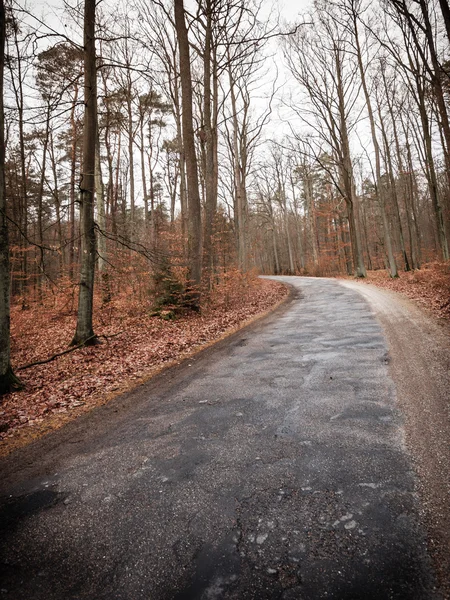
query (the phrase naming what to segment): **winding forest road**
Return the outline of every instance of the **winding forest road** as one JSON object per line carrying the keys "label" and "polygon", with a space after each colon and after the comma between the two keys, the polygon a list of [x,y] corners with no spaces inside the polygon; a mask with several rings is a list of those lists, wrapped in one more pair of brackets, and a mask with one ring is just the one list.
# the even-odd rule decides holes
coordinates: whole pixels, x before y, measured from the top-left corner
{"label": "winding forest road", "polygon": [[155,379],[0,462],[0,598],[19,600],[90,599],[159,600],[230,599],[363,600],[449,598],[449,513],[448,335],[412,305],[392,293],[363,284],[325,279],[281,277],[295,288],[289,301],[271,315]]}

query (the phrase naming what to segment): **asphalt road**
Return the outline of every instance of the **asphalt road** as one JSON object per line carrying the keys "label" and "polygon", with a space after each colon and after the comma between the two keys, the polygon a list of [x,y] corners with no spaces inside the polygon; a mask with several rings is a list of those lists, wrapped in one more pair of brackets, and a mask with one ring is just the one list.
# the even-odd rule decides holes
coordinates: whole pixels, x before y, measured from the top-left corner
{"label": "asphalt road", "polygon": [[295,286],[296,292],[289,302],[269,317],[176,368],[168,370],[138,390],[116,400],[0,462],[0,598],[19,600],[117,599],[138,600],[284,599],[415,600],[438,598],[425,541],[411,460],[405,448],[403,422],[389,370],[389,355],[382,329],[368,304],[358,292],[327,279],[282,278]]}

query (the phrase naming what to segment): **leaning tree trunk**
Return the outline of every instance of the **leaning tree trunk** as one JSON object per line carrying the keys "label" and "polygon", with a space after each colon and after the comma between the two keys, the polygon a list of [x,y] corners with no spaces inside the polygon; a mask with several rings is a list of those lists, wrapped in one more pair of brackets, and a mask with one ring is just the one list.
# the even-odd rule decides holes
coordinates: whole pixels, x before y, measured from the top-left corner
{"label": "leaning tree trunk", "polygon": [[78,311],[76,331],[71,345],[92,344],[97,341],[93,329],[93,298],[96,255],[96,247],[94,213],[95,167],[96,125],[96,67],[95,44],[95,0],[85,0],[84,27],[84,68],[85,72],[84,87],[84,101],[85,107],[83,141],[83,161],[80,188],[81,212],[81,262]]}
{"label": "leaning tree trunk", "polygon": [[5,8],[2,0],[0,4],[0,394],[6,393],[12,389],[20,387],[20,382],[13,373],[10,362],[10,278],[8,232],[8,223],[6,215],[5,157],[4,122],[4,111],[3,96],[4,82],[3,78],[5,57]]}
{"label": "leaning tree trunk", "polygon": [[188,34],[185,21],[185,14],[183,0],[175,0],[175,21],[180,57],[180,73],[182,93],[182,119],[183,145],[185,156],[188,199],[188,253],[190,285],[197,289],[193,296],[193,306],[198,308],[199,290],[201,282],[202,266],[201,212],[201,208],[197,164],[193,126],[192,101],[192,82]]}

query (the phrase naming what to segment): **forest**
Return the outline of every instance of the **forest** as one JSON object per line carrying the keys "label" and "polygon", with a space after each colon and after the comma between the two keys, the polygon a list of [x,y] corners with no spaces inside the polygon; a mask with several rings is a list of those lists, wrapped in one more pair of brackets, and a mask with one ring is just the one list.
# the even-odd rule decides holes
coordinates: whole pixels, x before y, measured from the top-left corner
{"label": "forest", "polygon": [[[294,7],[260,0],[130,0],[126,3],[64,1],[54,7],[2,0],[0,56],[0,391],[4,394],[29,385],[11,365],[11,351],[17,354],[14,364],[21,370],[76,348],[92,358],[88,346],[104,344],[111,358],[136,342],[126,327],[143,327],[143,317],[160,340],[178,328],[180,336],[210,313],[214,329],[223,331],[217,323],[241,309],[232,324],[265,308],[286,294],[278,284],[257,280],[257,274],[366,277],[368,271],[386,270],[393,280],[402,272],[416,272],[428,263],[442,264],[448,273],[450,222],[450,10],[447,0],[317,0]],[[38,395],[44,376],[40,372],[27,389]],[[86,395],[86,377],[80,377],[76,388]],[[54,398],[54,406],[64,411],[64,403]],[[191,342],[185,342],[176,351],[182,353]]]}

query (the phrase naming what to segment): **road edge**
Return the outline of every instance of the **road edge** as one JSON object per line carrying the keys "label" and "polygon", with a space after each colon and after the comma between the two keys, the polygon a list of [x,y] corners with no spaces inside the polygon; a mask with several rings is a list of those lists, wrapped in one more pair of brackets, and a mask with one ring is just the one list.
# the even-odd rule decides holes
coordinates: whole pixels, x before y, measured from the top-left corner
{"label": "road edge", "polygon": [[185,352],[174,358],[149,370],[145,375],[122,386],[117,390],[101,398],[93,405],[86,407],[82,407],[78,410],[62,417],[58,415],[44,423],[33,431],[34,435],[32,438],[24,435],[22,439],[20,435],[10,444],[0,444],[0,464],[18,454],[22,454],[30,448],[34,447],[58,432],[62,432],[67,427],[79,422],[83,422],[95,413],[116,400],[134,393],[145,385],[150,384],[156,379],[164,376],[167,372],[177,370],[187,365],[189,361],[196,360],[203,354],[232,340],[243,332],[258,326],[261,322],[286,309],[291,302],[298,296],[297,290],[291,285],[284,282],[277,282],[282,284],[288,291],[287,295],[275,304],[264,311],[255,315],[222,333],[219,337],[207,342],[200,343],[189,351]]}

